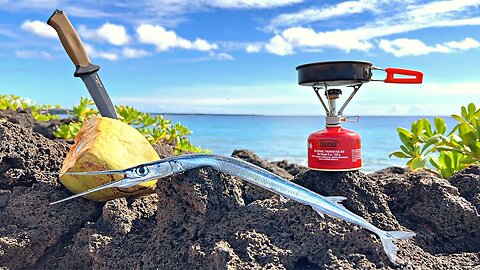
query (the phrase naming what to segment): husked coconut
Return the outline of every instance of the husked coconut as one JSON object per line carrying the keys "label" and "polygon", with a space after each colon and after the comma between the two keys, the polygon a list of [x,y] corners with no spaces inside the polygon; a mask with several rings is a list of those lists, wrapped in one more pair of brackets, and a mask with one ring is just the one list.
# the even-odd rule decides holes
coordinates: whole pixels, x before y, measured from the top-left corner
{"label": "husked coconut", "polygon": [[[72,172],[115,170],[127,168],[160,159],[157,153],[144,136],[133,127],[118,120],[104,117],[95,117],[85,122],[75,139],[75,143],[71,148],[64,161],[62,166],[61,173]],[[62,184],[75,194],[113,181],[119,180],[125,176],[120,174],[104,175],[72,175],[64,174],[59,178]],[[152,180],[129,188],[110,188],[89,194],[83,197],[95,201],[105,201],[121,197],[126,197],[144,194],[153,193],[155,188],[156,180]]]}

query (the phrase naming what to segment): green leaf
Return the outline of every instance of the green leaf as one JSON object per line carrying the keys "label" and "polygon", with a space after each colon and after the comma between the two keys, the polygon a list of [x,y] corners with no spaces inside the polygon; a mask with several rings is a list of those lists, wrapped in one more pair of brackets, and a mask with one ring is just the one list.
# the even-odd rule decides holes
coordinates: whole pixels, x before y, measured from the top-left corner
{"label": "green leaf", "polygon": [[453,114],[452,117],[453,118],[459,122],[461,124],[470,125],[470,123],[463,118],[457,115]]}
{"label": "green leaf", "polygon": [[435,117],[434,122],[436,130],[436,133],[443,134],[445,133],[446,129],[446,124],[444,119],[443,118]]}
{"label": "green leaf", "polygon": [[421,119],[424,132],[425,135],[427,135],[427,137],[431,137],[433,134],[431,127],[431,125],[428,119],[424,118],[422,119]]}
{"label": "green leaf", "polygon": [[472,121],[474,117],[476,112],[476,108],[474,103],[470,103],[468,106],[468,115],[467,119],[470,123]]}
{"label": "green leaf", "polygon": [[438,170],[440,171],[442,167],[442,166],[436,157],[437,156],[430,156],[429,159],[430,164]]}
{"label": "green leaf", "polygon": [[441,153],[443,152],[447,152],[451,153],[452,152],[456,152],[462,154],[464,154],[464,150],[456,147],[446,146],[438,146],[437,145],[436,150]]}
{"label": "green leaf", "polygon": [[421,154],[422,152],[423,154],[428,147],[437,143],[441,140],[440,133],[429,138],[424,144],[421,150]]}
{"label": "green leaf", "polygon": [[480,107],[475,113],[475,117],[478,118],[480,118]]}
{"label": "green leaf", "polygon": [[467,165],[474,164],[478,164],[480,161],[479,159],[472,157],[466,157],[461,160],[462,165],[463,164],[469,164]]}
{"label": "green leaf", "polygon": [[424,156],[422,155],[415,157],[412,161],[410,165],[410,167],[412,170],[416,170],[419,169],[424,168],[426,164],[426,160]]}
{"label": "green leaf", "polygon": [[459,127],[459,124],[457,124],[448,134],[447,136],[450,136],[456,133],[454,132],[457,132]]}
{"label": "green leaf", "polygon": [[463,142],[473,150],[475,150],[476,146],[477,139],[476,136],[475,132],[471,131],[466,133],[464,133],[462,138]]}
{"label": "green leaf", "polygon": [[407,155],[410,156],[410,152],[405,146],[401,145],[400,147],[403,152]]}
{"label": "green leaf", "polygon": [[424,123],[421,118],[420,120],[418,120],[413,123],[412,124],[412,132],[416,138],[420,138],[420,137],[425,131],[424,127]]}
{"label": "green leaf", "polygon": [[454,165],[452,156],[453,156],[452,152],[445,152],[441,153],[443,154],[443,162],[445,166],[445,167],[449,168],[453,168],[453,164]]}
{"label": "green leaf", "polygon": [[407,138],[413,138],[414,136],[414,134],[408,130],[402,127],[398,127],[400,128],[397,128],[397,132],[400,134],[404,134]]}
{"label": "green leaf", "polygon": [[473,127],[470,123],[461,123],[459,127],[459,134],[461,138],[463,133],[464,134],[466,133],[475,131]]}
{"label": "green leaf", "polygon": [[399,133],[399,137],[402,142],[407,149],[410,151],[408,152],[414,152],[413,145],[410,139],[411,138],[408,138],[405,134],[401,133]]}
{"label": "green leaf", "polygon": [[396,151],[394,152],[393,152],[389,154],[389,158],[393,156],[400,158],[409,158],[411,157],[401,151]]}
{"label": "green leaf", "polygon": [[465,119],[469,118],[468,117],[468,113],[467,110],[465,106],[462,106],[461,109],[461,116]]}

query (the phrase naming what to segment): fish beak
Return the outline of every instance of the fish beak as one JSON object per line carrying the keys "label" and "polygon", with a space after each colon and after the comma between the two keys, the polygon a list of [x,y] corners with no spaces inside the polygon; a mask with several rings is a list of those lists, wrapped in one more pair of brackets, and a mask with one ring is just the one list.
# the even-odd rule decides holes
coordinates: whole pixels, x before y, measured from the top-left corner
{"label": "fish beak", "polygon": [[[121,187],[126,185],[132,181],[133,179],[129,177],[127,177],[116,181],[112,182],[93,188],[79,193],[63,199],[51,203],[48,205],[53,205],[73,199],[79,197],[95,192],[103,190],[109,188],[117,187]],[[87,174],[82,174],[85,175],[89,175]]]}
{"label": "fish beak", "polygon": [[126,172],[126,170],[105,170],[103,171],[97,171],[79,172],[42,172],[42,174],[53,175],[104,175],[109,174],[107,175],[114,174],[125,174]]}

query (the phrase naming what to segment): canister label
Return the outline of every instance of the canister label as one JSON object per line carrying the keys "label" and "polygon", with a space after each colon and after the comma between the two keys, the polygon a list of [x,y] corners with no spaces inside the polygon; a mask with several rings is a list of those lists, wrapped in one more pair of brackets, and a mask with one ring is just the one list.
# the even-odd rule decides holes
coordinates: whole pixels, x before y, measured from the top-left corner
{"label": "canister label", "polygon": [[361,160],[361,149],[359,140],[344,140],[326,139],[317,139],[313,138],[308,140],[308,166],[313,169],[322,170],[352,170],[361,168],[362,165]]}

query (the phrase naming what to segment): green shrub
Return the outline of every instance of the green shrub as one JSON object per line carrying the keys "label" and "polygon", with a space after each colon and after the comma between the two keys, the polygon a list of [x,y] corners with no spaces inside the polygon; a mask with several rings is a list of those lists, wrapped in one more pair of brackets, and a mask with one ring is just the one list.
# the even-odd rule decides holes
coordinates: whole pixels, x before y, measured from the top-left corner
{"label": "green shrub", "polygon": [[82,122],[69,122],[71,123],[61,125],[53,131],[53,135],[58,138],[67,139],[74,139],[78,133],[82,125]]}
{"label": "green shrub", "polygon": [[[130,106],[121,105],[116,107],[117,114],[120,120],[136,128],[153,145],[159,143],[169,144],[174,147],[175,153],[178,154],[185,152],[209,152],[209,150],[203,150],[199,147],[192,145],[186,136],[192,133],[189,129],[179,123],[172,125],[170,120],[166,119],[160,115],[153,116],[147,113],[141,112]],[[73,114],[69,116],[72,117],[74,121],[68,124],[61,125],[54,131],[54,135],[59,138],[72,139],[76,136],[84,121],[100,114],[97,110],[91,107],[94,103],[92,99],[82,97],[79,105],[73,107]]]}
{"label": "green shrub", "polygon": [[430,122],[426,119],[421,119],[417,121],[413,122],[410,130],[400,127],[397,129],[399,137],[402,143],[399,151],[392,152],[389,157],[394,156],[408,159],[406,165],[413,170],[421,169],[426,167],[428,161],[444,178],[448,178],[458,172],[470,165],[476,165],[480,164],[480,110],[471,102],[467,107],[462,106],[461,111],[461,115],[451,115],[458,122],[454,128],[446,135],[446,127],[444,119],[438,117],[434,119],[435,130],[432,130]]}
{"label": "green shrub", "polygon": [[[121,121],[133,126],[143,134],[152,145],[158,143],[164,143],[173,146],[176,154],[187,152],[193,152],[197,153],[204,152],[211,152],[208,150],[203,150],[199,147],[192,145],[186,136],[192,133],[188,128],[179,123],[172,125],[170,120],[166,119],[160,115],[152,116],[149,114],[141,112],[132,107],[122,105],[116,107],[117,113]],[[99,111],[93,108],[94,102],[88,98],[81,97],[80,103],[74,107],[69,116],[73,121],[67,124],[64,124],[55,129],[53,133],[56,138],[71,139],[75,138],[83,123],[91,117],[99,115]],[[60,119],[58,115],[53,115],[47,112],[53,107],[50,105],[37,105],[28,100],[12,94],[0,94],[0,110],[21,110],[30,109],[35,120],[41,122]],[[60,109],[59,104],[54,107]]]}
{"label": "green shrub", "polygon": [[[51,105],[37,105],[30,101],[13,94],[0,94],[0,110],[23,110],[30,109],[33,116],[35,120],[39,122],[43,122],[52,120],[59,119],[58,115],[55,115],[48,113],[48,110],[51,109]],[[61,106],[57,105],[54,107],[58,108]]]}

